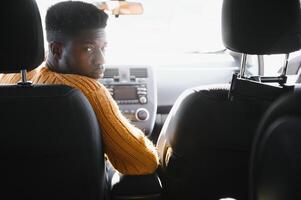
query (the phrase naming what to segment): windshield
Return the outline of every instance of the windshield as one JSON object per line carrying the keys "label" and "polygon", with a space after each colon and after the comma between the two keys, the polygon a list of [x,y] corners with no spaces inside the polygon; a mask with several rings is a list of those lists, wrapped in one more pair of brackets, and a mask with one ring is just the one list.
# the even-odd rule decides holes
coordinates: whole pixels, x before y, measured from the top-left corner
{"label": "windshield", "polygon": [[[106,53],[107,63],[125,63],[129,64],[136,63],[152,63],[153,59],[166,60],[182,59],[180,61],[189,63],[190,58],[186,54],[196,54],[204,52],[212,52],[224,49],[221,38],[221,10],[222,0],[141,0],[145,12],[141,15],[122,15],[117,18],[111,15],[109,18],[107,29],[108,47]],[[41,13],[43,22],[45,14],[49,6],[60,1],[56,0],[49,1],[37,0]],[[94,2],[89,0],[88,2]]]}
{"label": "windshield", "polygon": [[147,53],[170,51],[182,52],[213,51],[219,50],[222,48],[220,24],[221,14],[221,5],[222,1],[218,0],[176,0],[147,0],[143,2],[144,10],[144,14],[140,16],[120,16],[118,19],[111,16],[108,28],[109,35],[112,38],[110,42],[113,46],[117,46],[135,52],[142,50]]}

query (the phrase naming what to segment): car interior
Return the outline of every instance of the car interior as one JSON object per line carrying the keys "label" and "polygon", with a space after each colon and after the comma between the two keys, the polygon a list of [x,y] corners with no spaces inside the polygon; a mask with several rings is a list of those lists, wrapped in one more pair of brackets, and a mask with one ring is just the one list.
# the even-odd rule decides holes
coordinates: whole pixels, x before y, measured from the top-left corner
{"label": "car interior", "polygon": [[[176,59],[178,54],[160,55],[166,59],[176,60],[175,64],[164,64],[165,60],[155,59],[151,62],[147,62],[142,55],[136,55],[137,62],[126,62],[122,59],[108,64],[104,76],[98,81],[105,86],[118,105],[121,112],[132,124],[141,129],[150,140],[156,145],[160,161],[158,169],[152,174],[132,176],[115,173],[111,182],[106,181],[107,176],[101,130],[92,107],[87,99],[79,90],[63,85],[42,85],[32,84],[27,78],[27,72],[38,67],[44,60],[47,55],[43,17],[48,6],[43,7],[46,1],[36,0],[13,0],[4,2],[1,11],[2,36],[0,50],[0,73],[20,73],[21,81],[14,85],[0,85],[0,120],[2,129],[0,133],[0,154],[1,194],[12,199],[35,199],[154,200],[198,199],[215,200],[270,200],[301,199],[299,187],[301,170],[300,153],[301,153],[299,132],[301,111],[298,105],[301,97],[299,82],[301,61],[301,9],[299,0],[273,1],[247,0],[243,1],[227,0],[220,1],[220,20],[221,34],[224,50],[205,52],[194,51],[187,56],[190,63]],[[127,2],[113,0],[93,3],[110,14],[112,26],[122,26],[123,20],[137,18],[147,11],[148,1]],[[275,62],[278,67],[273,75],[267,73]],[[196,0],[190,0],[189,6],[196,5]],[[114,24],[113,20],[121,20],[120,24]],[[167,6],[163,3],[156,8]],[[137,37],[134,29],[132,34]]]}

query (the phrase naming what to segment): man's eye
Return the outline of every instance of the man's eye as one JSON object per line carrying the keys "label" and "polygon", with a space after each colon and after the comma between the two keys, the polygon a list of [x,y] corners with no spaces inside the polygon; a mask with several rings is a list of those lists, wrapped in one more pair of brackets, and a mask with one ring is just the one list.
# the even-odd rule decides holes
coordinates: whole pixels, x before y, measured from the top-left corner
{"label": "man's eye", "polygon": [[93,48],[91,47],[87,47],[86,50],[89,54],[90,53],[93,51]]}

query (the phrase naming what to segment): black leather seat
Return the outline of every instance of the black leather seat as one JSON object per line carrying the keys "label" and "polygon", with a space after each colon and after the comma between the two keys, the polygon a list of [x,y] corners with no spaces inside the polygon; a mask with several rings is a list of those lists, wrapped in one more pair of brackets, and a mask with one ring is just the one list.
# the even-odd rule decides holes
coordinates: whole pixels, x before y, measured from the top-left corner
{"label": "black leather seat", "polygon": [[301,136],[300,132],[301,128],[301,109],[300,105],[301,99],[301,92],[299,89],[295,94],[291,94],[280,99],[271,106],[266,113],[261,123],[254,141],[251,160],[250,181],[250,200],[274,200],[297,199],[301,199],[300,183],[301,181],[301,162],[300,158],[301,152]]}
{"label": "black leather seat", "polygon": [[[1,185],[0,192],[1,196],[10,199],[65,199],[75,199],[96,200],[103,199],[104,189],[104,158],[98,122],[91,106],[86,98],[79,90],[61,85],[33,85],[27,82],[23,75],[23,83],[16,85],[4,85],[0,87],[0,181]],[[25,76],[25,71],[37,67],[44,59],[43,35],[39,11],[34,0],[16,0],[3,2],[0,13],[1,19],[0,73],[18,72],[22,70]]]}
{"label": "black leather seat", "polygon": [[[267,86],[268,90],[263,91],[250,81],[244,85],[231,84],[231,92],[229,91],[230,85],[216,86],[205,86],[187,90],[178,98],[165,123],[160,134],[157,145],[162,165],[161,179],[163,183],[165,199],[197,199],[216,200],[222,198],[231,197],[237,199],[248,199],[249,183],[248,175],[251,146],[256,129],[264,112],[271,103],[283,93],[276,88]],[[248,1],[224,0],[222,24],[224,45],[229,49],[246,54],[259,54],[288,53],[300,49],[301,45],[300,39],[299,12],[299,1],[291,0],[282,5],[274,1],[266,1],[252,0]],[[237,93],[236,88],[242,90],[242,94]],[[227,98],[230,93],[231,99]]]}
{"label": "black leather seat", "polygon": [[249,153],[254,132],[263,111],[269,103],[263,103],[259,101],[229,101],[228,96],[229,90],[216,87],[212,88],[201,87],[189,90],[180,97],[172,109],[166,122],[164,125],[157,144],[159,148],[160,157],[163,168],[163,177],[161,177],[163,184],[164,193],[167,199],[218,199],[227,197],[231,197],[237,199],[246,199],[248,192],[248,179]]}

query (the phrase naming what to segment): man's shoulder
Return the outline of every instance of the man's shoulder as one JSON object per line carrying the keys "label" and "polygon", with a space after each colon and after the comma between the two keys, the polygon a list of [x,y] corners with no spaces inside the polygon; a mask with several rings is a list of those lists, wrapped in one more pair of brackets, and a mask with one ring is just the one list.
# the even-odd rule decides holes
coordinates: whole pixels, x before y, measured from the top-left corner
{"label": "man's shoulder", "polygon": [[73,74],[60,74],[60,75],[65,83],[71,86],[78,88],[82,90],[90,91],[93,92],[99,89],[102,89],[103,87],[101,83],[97,80],[84,76]]}
{"label": "man's shoulder", "polygon": [[[15,84],[21,81],[21,74],[19,73],[9,73],[5,74],[1,73],[0,76],[0,84]],[[27,73],[27,79],[30,80],[31,80],[34,75],[35,75],[36,71],[36,69],[33,70],[28,72]]]}

